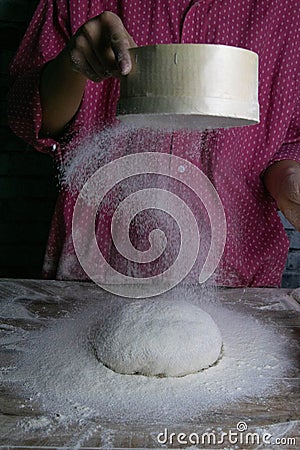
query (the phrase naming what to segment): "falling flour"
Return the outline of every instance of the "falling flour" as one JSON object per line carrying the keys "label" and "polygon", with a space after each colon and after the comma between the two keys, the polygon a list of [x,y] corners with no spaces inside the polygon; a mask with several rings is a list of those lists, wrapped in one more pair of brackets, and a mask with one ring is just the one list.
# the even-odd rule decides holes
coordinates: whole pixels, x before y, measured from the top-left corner
{"label": "falling flour", "polygon": [[[112,161],[126,155],[134,153],[163,151],[163,149],[168,149],[168,153],[172,145],[173,135],[172,131],[168,130],[157,130],[149,128],[144,128],[141,133],[140,127],[120,124],[108,126],[99,132],[92,134],[76,147],[64,155],[64,159],[59,168],[61,184],[74,194],[78,193],[91,176],[100,168]],[[189,160],[198,159],[199,155],[200,149],[206,150],[207,138],[208,134],[215,138],[217,130],[211,132],[201,133],[199,131],[197,140],[190,142],[189,136],[192,134],[187,130],[182,130],[181,134],[183,139],[189,139],[189,144],[186,148],[182,150],[182,158]],[[118,202],[117,194],[114,201]],[[130,179],[125,182],[130,185]]]}

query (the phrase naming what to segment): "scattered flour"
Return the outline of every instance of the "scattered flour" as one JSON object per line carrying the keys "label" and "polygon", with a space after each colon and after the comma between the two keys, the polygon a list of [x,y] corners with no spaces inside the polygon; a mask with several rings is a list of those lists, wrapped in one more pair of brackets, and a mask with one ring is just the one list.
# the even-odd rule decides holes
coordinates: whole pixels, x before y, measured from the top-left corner
{"label": "scattered flour", "polygon": [[300,303],[300,288],[296,288],[298,289],[294,289],[291,294],[294,299]]}
{"label": "scattered flour", "polygon": [[[99,296],[95,296],[69,314],[69,317],[62,317],[51,320],[45,328],[38,330],[31,330],[23,341],[22,351],[16,358],[14,370],[2,374],[3,381],[18,390],[21,395],[33,398],[37,401],[44,413],[58,418],[66,424],[71,424],[79,420],[92,421],[98,418],[103,422],[124,424],[181,423],[198,419],[204,414],[245,399],[268,395],[276,390],[276,380],[283,376],[291,366],[287,354],[287,340],[271,326],[237,312],[209,298],[201,298],[178,287],[160,297],[161,301],[180,298],[203,309],[213,317],[221,332],[223,340],[223,355],[219,362],[206,370],[179,378],[170,378],[148,377],[141,375],[125,375],[114,372],[99,362],[95,354],[93,336],[94,330],[114,304],[114,308],[123,305],[125,300],[99,290]],[[145,305],[150,299],[144,299]]]}

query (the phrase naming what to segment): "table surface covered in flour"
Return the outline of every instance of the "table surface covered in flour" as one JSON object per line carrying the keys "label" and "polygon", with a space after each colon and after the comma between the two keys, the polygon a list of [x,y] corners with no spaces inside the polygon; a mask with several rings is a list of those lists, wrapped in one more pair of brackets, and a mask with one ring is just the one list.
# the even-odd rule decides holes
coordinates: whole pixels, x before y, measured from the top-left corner
{"label": "table surface covered in flour", "polygon": [[[158,443],[157,434],[163,432],[167,426],[169,433],[196,433],[200,435],[205,432],[221,433],[231,430],[236,431],[237,423],[246,422],[248,432],[268,432],[276,437],[296,438],[298,443],[272,445],[272,448],[299,448],[300,409],[299,380],[299,354],[296,349],[300,334],[299,312],[300,306],[287,289],[220,289],[214,292],[225,306],[234,311],[266,324],[270,323],[280,331],[291,344],[292,351],[287,356],[291,362],[291,369],[279,382],[274,392],[266,397],[249,398],[211,410],[197,419],[173,422],[168,425],[168,417],[161,423],[148,422],[126,423],[102,421],[99,417],[74,424],[60,423],[59,419],[41,410],[38,399],[29,396],[24,397],[13,385],[9,386],[9,372],[13,372],[18,360],[18,354],[21,350],[14,343],[14,334],[21,330],[20,339],[30,339],[31,334],[65,318],[71,317],[80,303],[84,302],[88,305],[89,299],[99,294],[99,287],[91,283],[4,279],[0,281],[0,305],[8,301],[12,304],[16,298],[21,299],[22,307],[29,311],[31,315],[21,314],[16,301],[15,314],[4,314],[0,314],[0,366],[2,377],[0,396],[0,446],[11,446],[81,447],[124,448],[151,448],[163,446]],[[257,445],[233,444],[229,446],[224,444],[204,446],[198,443],[198,448],[269,448],[261,443]],[[164,447],[187,447],[187,445],[168,441]],[[100,291],[101,295],[106,296],[106,291]]]}

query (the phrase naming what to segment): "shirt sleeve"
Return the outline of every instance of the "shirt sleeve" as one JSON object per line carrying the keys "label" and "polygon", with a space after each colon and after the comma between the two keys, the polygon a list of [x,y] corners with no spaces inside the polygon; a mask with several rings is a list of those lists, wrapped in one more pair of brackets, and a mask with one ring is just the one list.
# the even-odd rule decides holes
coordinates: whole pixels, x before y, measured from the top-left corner
{"label": "shirt sleeve", "polygon": [[277,151],[269,162],[267,167],[271,166],[275,162],[283,160],[294,160],[300,164],[300,101],[298,101],[295,108],[293,116],[291,121],[283,144]]}
{"label": "shirt sleeve", "polygon": [[47,62],[57,56],[67,43],[71,35],[68,8],[68,2],[61,0],[41,0],[37,8],[14,59],[10,67],[11,87],[8,95],[8,123],[11,129],[20,137],[38,150],[44,152],[55,151],[59,151],[61,143],[68,141],[68,134],[72,133],[72,125],[68,126],[60,139],[42,138],[39,136],[42,120],[42,111],[39,90],[40,76],[44,66]]}

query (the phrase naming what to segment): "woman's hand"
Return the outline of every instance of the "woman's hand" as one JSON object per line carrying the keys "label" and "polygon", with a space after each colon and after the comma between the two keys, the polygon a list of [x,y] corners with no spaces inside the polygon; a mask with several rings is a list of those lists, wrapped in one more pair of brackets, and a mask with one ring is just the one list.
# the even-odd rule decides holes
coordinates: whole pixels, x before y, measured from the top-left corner
{"label": "woman's hand", "polygon": [[285,161],[280,161],[273,164],[267,169],[263,177],[264,184],[269,192],[275,200],[279,209],[280,209],[290,223],[300,232],[300,164],[292,160],[283,160]]}
{"label": "woman's hand", "polygon": [[125,28],[120,18],[115,14],[109,11],[107,11],[86,22],[76,33],[71,39],[65,50],[69,54],[73,70],[81,73],[87,78],[97,82],[111,76],[118,77],[122,75],[127,75],[131,69],[131,61],[128,48],[137,46]]}
{"label": "woman's hand", "polygon": [[40,89],[42,109],[42,122],[40,136],[45,137],[51,136],[55,137],[61,134],[65,126],[74,116],[79,109],[88,79],[99,82],[111,76],[117,77],[128,74],[131,69],[131,61],[128,49],[132,46],[136,46],[133,40],[126,30],[120,18],[112,12],[107,11],[84,23],[70,40],[61,53],[46,65],[42,73],[40,84]]}

